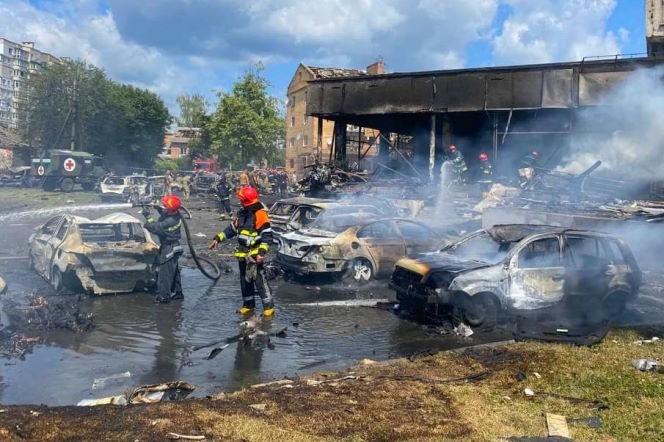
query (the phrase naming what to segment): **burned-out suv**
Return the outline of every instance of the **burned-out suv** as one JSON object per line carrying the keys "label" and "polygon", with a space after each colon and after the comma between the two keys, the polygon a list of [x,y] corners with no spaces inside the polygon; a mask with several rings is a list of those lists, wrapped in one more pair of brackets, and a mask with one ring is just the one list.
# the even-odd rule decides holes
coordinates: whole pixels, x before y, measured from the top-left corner
{"label": "burned-out suv", "polygon": [[573,306],[569,311],[601,313],[608,319],[614,318],[622,312],[627,301],[636,296],[641,282],[641,273],[629,248],[622,240],[606,234],[547,226],[525,225],[501,225],[471,233],[459,241],[437,252],[423,255],[418,259],[402,259],[397,262],[390,283],[403,307],[418,311],[436,314],[450,308],[454,319],[476,327],[492,325],[501,313],[539,309],[562,304]]}

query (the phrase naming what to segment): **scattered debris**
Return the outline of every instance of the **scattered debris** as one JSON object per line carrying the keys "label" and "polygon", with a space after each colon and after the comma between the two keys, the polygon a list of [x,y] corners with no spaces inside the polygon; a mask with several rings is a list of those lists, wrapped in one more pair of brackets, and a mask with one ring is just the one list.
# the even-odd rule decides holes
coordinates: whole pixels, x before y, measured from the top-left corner
{"label": "scattered debris", "polygon": [[129,378],[131,377],[131,373],[128,371],[112,375],[102,378],[98,378],[93,380],[92,389],[93,390],[105,387],[109,381],[113,381],[118,380]]}
{"label": "scattered debris", "polygon": [[172,440],[205,440],[207,436],[201,435],[184,435],[176,433],[169,432],[168,434],[167,432],[167,437]]}
{"label": "scattered debris", "polygon": [[84,406],[88,407],[92,406],[109,405],[116,405],[123,406],[128,405],[128,401],[124,395],[116,395],[118,396],[113,396],[96,399],[85,399],[78,402],[76,406]]}
{"label": "scattered debris", "polygon": [[548,413],[546,413],[546,420],[548,432],[548,437],[558,437],[571,438],[570,432],[567,423],[565,416]]}
{"label": "scattered debris", "polygon": [[42,413],[37,411],[31,410],[30,411],[30,415],[34,416],[36,417],[41,415]]}
{"label": "scattered debris", "polygon": [[353,375],[349,375],[343,377],[325,380],[306,379],[304,383],[308,386],[320,386],[320,385],[336,383],[343,381],[350,380],[355,380],[358,378],[357,377]]}
{"label": "scattered debris", "polygon": [[366,358],[360,361],[359,364],[363,366],[372,366],[377,364],[378,362],[374,360]]}
{"label": "scattered debris", "polygon": [[[660,338],[655,336],[650,339],[640,339],[636,341],[635,342],[636,345],[651,344],[660,341]],[[1,293],[1,289],[0,291]]]}
{"label": "scattered debris", "polygon": [[39,331],[58,329],[67,329],[76,332],[84,332],[93,327],[92,314],[87,314],[82,312],[79,305],[79,299],[75,297],[46,297],[34,295],[29,299],[29,306],[21,305],[14,301],[8,301],[5,305],[5,311],[13,328],[20,330]]}
{"label": "scattered debris", "polygon": [[636,359],[631,363],[635,368],[641,371],[656,371],[658,366],[658,361],[654,359]]}
{"label": "scattered debris", "polygon": [[534,375],[536,379],[540,379],[543,377],[537,372],[533,372],[533,376]]}
{"label": "scattered debris", "polygon": [[531,397],[535,395],[535,392],[530,388],[525,388],[524,390],[524,394],[529,397]]}
{"label": "scattered debris", "polygon": [[214,348],[207,357],[203,358],[206,360],[211,360],[213,359],[226,348],[231,344],[229,344],[222,345],[224,346]]}
{"label": "scattered debris", "polygon": [[517,381],[522,382],[526,380],[527,380],[527,376],[524,372],[520,371],[516,374],[515,378],[516,376]]}
{"label": "scattered debris", "polygon": [[288,327],[285,327],[276,333],[275,336],[281,338],[286,338],[287,336],[287,331]]}
{"label": "scattered debris", "polygon": [[144,386],[138,388],[133,391],[129,398],[129,404],[153,403],[165,401],[176,401],[186,398],[190,393],[194,391],[195,387],[187,382],[180,381]]}
{"label": "scattered debris", "polygon": [[580,424],[585,425],[591,428],[600,428],[604,425],[601,417],[597,416],[589,416],[589,417],[569,419],[568,422],[571,424]]}
{"label": "scattered debris", "polygon": [[464,337],[468,337],[473,336],[474,332],[471,327],[465,324],[464,322],[453,328],[454,333],[455,333],[460,336]]}
{"label": "scattered debris", "polygon": [[15,357],[15,358],[24,359],[26,353],[28,353],[34,346],[42,341],[42,338],[38,337],[30,337],[17,333],[12,332],[6,329],[2,329],[0,332],[0,355],[10,358]]}
{"label": "scattered debris", "polygon": [[199,232],[193,235],[194,236],[202,238],[204,238],[208,236],[201,232]]}
{"label": "scattered debris", "polygon": [[281,379],[283,380],[278,380],[276,381],[258,384],[251,385],[250,389],[256,389],[275,386],[281,386],[292,385],[293,381],[289,379]]}
{"label": "scattered debris", "polygon": [[264,412],[266,409],[267,404],[261,403],[263,404],[252,404],[248,406],[254,410],[261,412]]}

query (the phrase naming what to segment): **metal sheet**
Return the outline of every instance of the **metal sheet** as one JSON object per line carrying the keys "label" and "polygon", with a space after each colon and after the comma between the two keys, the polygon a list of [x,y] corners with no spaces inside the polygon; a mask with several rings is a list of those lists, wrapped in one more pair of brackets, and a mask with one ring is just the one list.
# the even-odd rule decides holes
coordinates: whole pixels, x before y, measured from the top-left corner
{"label": "metal sheet", "polygon": [[525,71],[523,72],[515,72],[512,74],[513,90],[513,106],[515,109],[524,108],[528,109],[539,108],[542,104],[542,95],[543,75],[543,71]]}
{"label": "metal sheet", "polygon": [[450,111],[466,111],[483,110],[485,103],[485,75],[474,73],[459,74],[439,76],[435,79],[436,91],[436,96],[434,102],[434,109],[446,109]]}
{"label": "metal sheet", "polygon": [[579,106],[597,105],[601,104],[604,97],[608,91],[614,89],[632,73],[624,71],[620,72],[581,73],[579,77]]}
{"label": "metal sheet", "polygon": [[486,75],[486,109],[511,109],[513,106],[513,94],[512,73],[497,73],[497,74]]}
{"label": "metal sheet", "polygon": [[565,108],[573,106],[572,91],[572,87],[573,69],[561,69],[559,70],[544,71],[543,76],[542,108]]}
{"label": "metal sheet", "polygon": [[377,79],[362,81],[347,81],[343,109],[344,113],[353,114],[407,113],[427,112],[431,109],[433,98],[433,77],[405,77],[389,79]]}

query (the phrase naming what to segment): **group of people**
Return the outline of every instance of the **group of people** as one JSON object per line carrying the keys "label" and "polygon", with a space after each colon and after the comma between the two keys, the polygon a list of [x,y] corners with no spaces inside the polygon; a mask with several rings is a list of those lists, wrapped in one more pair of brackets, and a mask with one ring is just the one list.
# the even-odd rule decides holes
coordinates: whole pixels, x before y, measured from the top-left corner
{"label": "group of people", "polygon": [[[449,183],[466,184],[468,180],[469,168],[463,155],[456,145],[452,144],[446,150],[446,160],[441,167],[441,173],[445,177],[445,168],[451,169],[453,176]],[[539,163],[539,156],[540,154],[538,150],[533,150],[520,159],[517,170],[520,181],[520,185],[524,187],[533,180]],[[494,169],[489,154],[485,151],[481,151],[478,157],[478,168],[475,175],[476,182],[480,184],[482,190],[488,190],[493,180]]]}
{"label": "group of people", "polygon": [[[242,306],[238,312],[243,315],[250,315],[254,313],[256,292],[262,300],[263,317],[272,317],[275,312],[272,292],[265,275],[264,264],[265,257],[272,242],[272,231],[267,209],[260,201],[259,194],[255,187],[248,185],[240,187],[236,194],[241,206],[227,227],[221,233],[215,234],[208,248],[215,249],[222,241],[237,239],[237,245],[234,255],[238,261],[242,299]],[[177,195],[167,194],[161,200],[161,205],[155,207],[158,217],[153,217],[151,210],[147,207],[143,208],[146,229],[158,237],[160,242],[160,248],[155,264],[157,271],[157,284],[155,302],[164,303],[183,298],[179,264],[179,258],[184,252],[180,243],[183,219],[180,214],[181,200]]]}

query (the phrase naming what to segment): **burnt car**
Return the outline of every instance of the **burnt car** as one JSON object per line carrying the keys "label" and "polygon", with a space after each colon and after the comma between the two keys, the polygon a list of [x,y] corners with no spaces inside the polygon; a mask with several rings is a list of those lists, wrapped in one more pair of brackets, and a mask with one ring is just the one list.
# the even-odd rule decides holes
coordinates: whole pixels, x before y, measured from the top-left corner
{"label": "burnt car", "polygon": [[100,199],[105,202],[110,202],[114,201],[121,202],[134,202],[139,199],[150,195],[151,191],[151,185],[147,177],[140,175],[132,175],[128,176],[109,176],[103,179],[100,185]]}
{"label": "burnt car", "polygon": [[59,292],[84,292],[92,294],[124,293],[151,287],[154,283],[153,264],[157,256],[158,246],[138,219],[123,213],[116,213],[93,220],[71,215],[63,215],[52,218],[34,232],[29,239],[29,265],[44,278]]}
{"label": "burnt car", "polygon": [[272,229],[279,234],[288,231],[288,223],[292,215],[299,207],[304,206],[315,208],[320,208],[320,204],[330,203],[332,200],[314,198],[298,197],[281,199],[274,203],[270,209],[269,213]]}
{"label": "burnt car", "polygon": [[424,255],[416,259],[403,259],[397,262],[390,283],[403,307],[419,313],[437,314],[451,309],[453,320],[477,327],[494,325],[502,314],[541,309],[564,304],[573,312],[597,312],[608,318],[615,318],[623,311],[627,302],[637,296],[641,280],[641,272],[628,246],[619,238],[601,233],[546,226],[524,225],[502,225],[472,233],[438,252]]}
{"label": "burnt car", "polygon": [[364,283],[375,278],[391,274],[395,263],[401,258],[437,249],[442,245],[438,236],[432,229],[421,223],[404,219],[386,218],[370,213],[355,212],[350,214],[334,215],[325,214],[319,217],[306,228],[281,235],[278,240],[280,244],[276,262],[286,271],[299,275],[319,275],[324,274],[340,276],[358,283]]}

